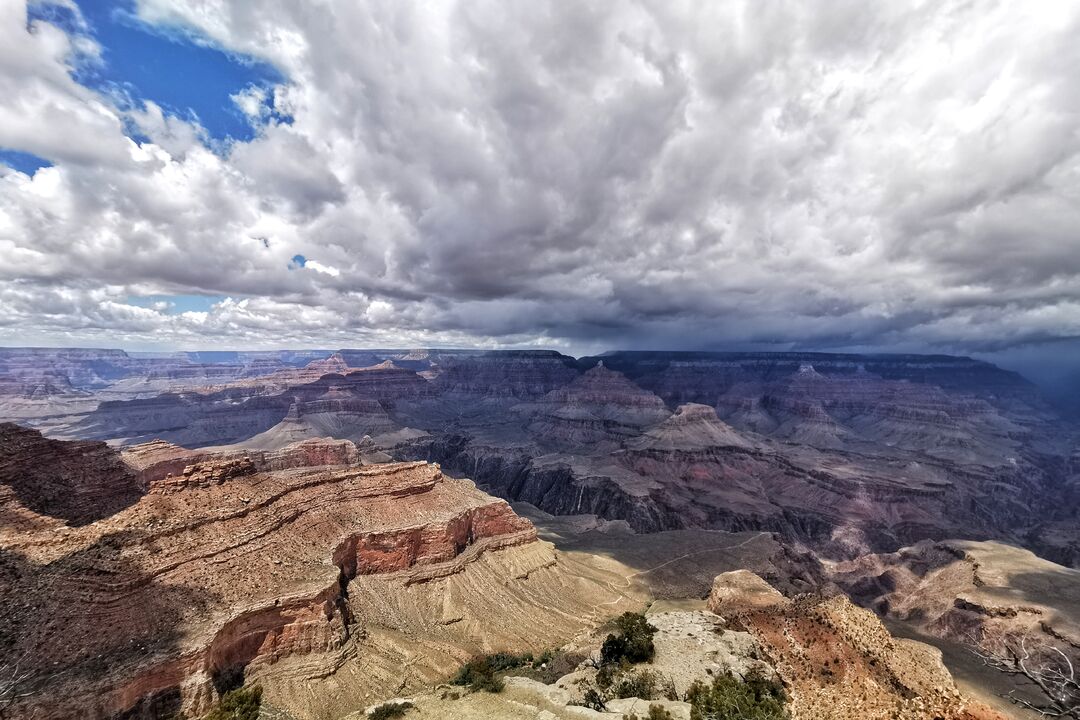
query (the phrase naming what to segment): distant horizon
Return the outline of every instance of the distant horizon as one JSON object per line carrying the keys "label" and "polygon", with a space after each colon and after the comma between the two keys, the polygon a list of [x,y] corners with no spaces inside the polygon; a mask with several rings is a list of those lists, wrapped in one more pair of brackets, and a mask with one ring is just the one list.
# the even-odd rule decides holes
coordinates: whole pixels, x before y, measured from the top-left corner
{"label": "distant horizon", "polygon": [[566,348],[550,347],[462,347],[413,345],[389,346],[297,346],[197,349],[140,349],[87,345],[0,345],[0,352],[7,350],[119,350],[133,356],[226,353],[258,353],[317,352],[329,354],[340,351],[365,351],[384,350],[393,351],[426,350],[474,352],[508,352],[535,351],[556,352],[566,357],[578,360],[622,352],[695,353],[749,353],[878,356],[912,356],[966,359],[989,363],[1001,369],[1016,373],[1036,386],[1059,408],[1071,414],[1080,414],[1080,362],[1071,358],[1080,356],[1080,343],[1076,343],[1076,354],[1036,352],[1030,356],[1013,352],[945,352],[933,350],[834,349],[768,349],[759,347],[699,348],[621,348],[575,353]]}
{"label": "distant horizon", "polygon": [[957,359],[980,360],[976,355],[932,351],[844,350],[739,348],[721,349],[671,348],[640,348],[626,347],[576,354],[565,349],[538,346],[516,347],[450,346],[428,345],[316,346],[232,347],[209,349],[177,349],[143,350],[115,346],[93,345],[0,345],[0,350],[34,350],[49,351],[68,350],[119,351],[129,355],[159,355],[222,354],[320,353],[334,354],[339,352],[414,351],[516,353],[526,352],[553,353],[576,359],[590,358],[622,353],[689,354],[713,355],[732,354],[757,354],[886,357],[935,357]]}
{"label": "distant horizon", "polygon": [[[474,347],[425,345],[375,346],[313,346],[235,347],[207,349],[136,349],[119,346],[87,345],[0,345],[0,352],[11,350],[38,350],[45,351],[74,350],[121,351],[131,356],[213,354],[218,353],[322,353],[331,354],[344,351],[413,351],[418,350],[452,352],[552,352],[577,360],[619,353],[741,354],[746,353],[779,354],[800,354],[830,356],[931,357],[973,360],[992,364],[1003,369],[1018,373],[1039,386],[1052,387],[1062,382],[1061,373],[1051,373],[1049,378],[1043,378],[1043,364],[1003,361],[992,354],[976,353],[965,354],[936,351],[862,349],[858,350],[839,349],[835,350],[815,349],[769,349],[760,347],[696,348],[613,348],[604,350],[575,353],[566,348],[548,347]],[[1080,388],[1080,369],[1076,383]]]}

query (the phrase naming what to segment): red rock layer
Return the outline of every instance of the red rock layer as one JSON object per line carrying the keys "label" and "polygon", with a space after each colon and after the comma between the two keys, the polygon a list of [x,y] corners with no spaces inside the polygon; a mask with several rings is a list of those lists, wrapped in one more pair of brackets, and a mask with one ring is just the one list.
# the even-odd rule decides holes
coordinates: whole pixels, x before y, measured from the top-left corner
{"label": "red rock layer", "polygon": [[360,460],[356,446],[350,441],[319,438],[299,442],[275,451],[255,450],[222,452],[191,450],[160,440],[133,446],[122,451],[124,461],[137,472],[140,483],[152,491],[156,484],[166,480],[171,476],[184,476],[188,468],[203,463],[219,464],[230,460],[246,460],[251,462],[250,472],[282,470],[292,468],[331,465],[358,465]]}
{"label": "red rock layer", "polygon": [[[352,443],[306,444],[276,453],[191,462],[187,451],[160,443],[131,452],[151,490],[134,505],[78,530],[0,533],[0,663],[25,656],[34,692],[23,707],[43,719],[106,718],[124,711],[204,710],[213,699],[213,679],[275,662],[290,655],[339,652],[356,628],[344,598],[350,580],[358,574],[413,573],[410,583],[456,572],[485,550],[535,541],[535,529],[502,502],[480,492],[469,482],[445,479],[437,466],[417,462],[362,467],[341,464],[313,467],[294,467],[295,462],[354,458]],[[165,470],[182,461],[187,469],[171,477]],[[117,461],[130,479],[138,472]]]}

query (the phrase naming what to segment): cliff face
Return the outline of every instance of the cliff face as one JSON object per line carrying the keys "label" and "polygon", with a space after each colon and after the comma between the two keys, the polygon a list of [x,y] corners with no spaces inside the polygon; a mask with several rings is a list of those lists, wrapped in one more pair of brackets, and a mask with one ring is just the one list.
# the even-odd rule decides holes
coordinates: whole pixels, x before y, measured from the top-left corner
{"label": "cliff face", "polygon": [[540,397],[572,382],[579,375],[572,359],[554,352],[521,352],[450,355],[436,358],[429,371],[439,392],[466,397],[530,399]]}
{"label": "cliff face", "polygon": [[[685,433],[676,438],[670,424],[663,424],[616,450],[596,456],[546,452],[528,446],[481,442],[468,434],[416,438],[387,450],[398,458],[419,458],[443,463],[450,472],[469,476],[500,496],[531,503],[553,514],[592,513],[608,519],[625,519],[638,532],[694,527],[732,531],[773,530],[837,557],[852,557],[868,550],[895,549],[923,538],[962,535],[978,537],[1010,536],[1015,528],[1026,526],[1048,503],[1038,472],[1024,466],[999,468],[965,467],[906,456],[894,459],[771,444],[759,437],[731,434],[713,425],[709,430],[684,426]],[[740,436],[750,448],[736,444]]]}
{"label": "cliff face", "polygon": [[659,397],[636,386],[620,374],[598,365],[574,379],[564,386],[548,392],[531,403],[516,406],[516,410],[529,419],[528,431],[538,442],[561,450],[587,452],[618,448],[623,441],[640,435],[645,429],[662,421],[670,414]]}
{"label": "cliff face", "polygon": [[[326,677],[334,668],[355,661],[358,645],[388,622],[353,604],[367,591],[352,587],[363,577],[382,584],[384,595],[479,572],[476,582],[492,567],[487,554],[506,555],[496,562],[519,566],[486,594],[509,611],[528,600],[511,596],[519,572],[562,588],[569,608],[593,585],[583,579],[570,580],[547,545],[538,543],[533,525],[515,514],[505,502],[485,495],[468,482],[444,478],[438,467],[420,462],[359,466],[355,447],[345,441],[310,442],[276,451],[215,455],[157,442],[119,454],[101,444],[44,441],[35,433],[3,426],[7,438],[23,438],[19,453],[6,456],[0,488],[5,494],[4,518],[17,514],[25,522],[0,528],[0,663],[19,659],[32,674],[22,710],[41,718],[107,718],[120,713],[149,714],[178,710],[202,711],[232,677],[262,677],[270,690],[298,678]],[[146,491],[77,528],[23,505],[10,484],[42,459],[29,452],[44,443],[68,465],[95,468],[94,494],[105,495],[130,486]],[[550,617],[548,631],[571,632],[576,623]],[[448,643],[430,664],[446,673]]]}
{"label": "cliff face", "polygon": [[[927,537],[1011,537],[1017,528],[1027,528],[1030,545],[1053,556],[1067,555],[1077,536],[1062,514],[1067,511],[1067,446],[1057,441],[1064,428],[1022,379],[980,362],[954,358],[793,355],[616,354],[562,387],[513,406],[463,403],[456,414],[432,412],[431,407],[400,406],[393,420],[428,432],[383,446],[390,455],[441,461],[450,471],[465,474],[504,497],[530,502],[552,513],[594,513],[609,519],[625,519],[639,532],[688,527],[775,530],[837,557],[851,557],[870,550],[891,550]],[[693,401],[669,410],[657,401]]]}

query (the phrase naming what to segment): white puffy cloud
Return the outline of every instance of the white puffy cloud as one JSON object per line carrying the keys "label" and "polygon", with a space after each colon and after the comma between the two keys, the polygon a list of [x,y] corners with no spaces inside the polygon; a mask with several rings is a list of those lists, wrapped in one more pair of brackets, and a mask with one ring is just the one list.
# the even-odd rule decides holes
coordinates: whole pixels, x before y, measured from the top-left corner
{"label": "white puffy cloud", "polygon": [[125,163],[129,159],[130,144],[122,133],[119,118],[106,102],[73,80],[70,73],[82,64],[96,62],[99,58],[99,48],[85,36],[70,36],[60,29],[46,22],[28,23],[26,3],[17,2],[0,3],[0,109],[0,147],[12,148],[74,165],[98,164],[112,166]]}
{"label": "white puffy cloud", "polygon": [[[138,0],[141,20],[277,66],[285,80],[277,88],[240,88],[232,100],[258,130],[253,140],[215,148],[203,128],[148,101],[124,110],[71,80],[72,63],[94,60],[94,49],[45,22],[26,28],[25,10],[6,4],[0,19],[0,93],[0,145],[39,154],[56,164],[29,177],[11,172],[0,178],[1,340],[12,343],[29,334],[57,342],[276,345],[542,344],[584,350],[618,346],[710,347],[730,343],[975,351],[1080,335],[1080,47],[1080,3],[946,2],[564,2],[296,3],[289,0]],[[200,294],[230,297],[202,314],[130,306],[129,295]],[[125,124],[139,128],[142,144],[124,137]],[[302,272],[289,269],[294,254],[309,258]]]}

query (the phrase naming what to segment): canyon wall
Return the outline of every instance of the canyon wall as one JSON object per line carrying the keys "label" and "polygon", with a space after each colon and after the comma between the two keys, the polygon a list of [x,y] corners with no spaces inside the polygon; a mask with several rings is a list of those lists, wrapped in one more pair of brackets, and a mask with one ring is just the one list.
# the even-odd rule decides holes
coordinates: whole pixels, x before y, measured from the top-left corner
{"label": "canyon wall", "polygon": [[[893,550],[926,538],[998,539],[1023,545],[1068,565],[1076,562],[1080,538],[1075,512],[1077,429],[1060,417],[1022,377],[976,360],[943,356],[794,353],[715,353],[621,352],[579,360],[548,351],[413,350],[343,350],[294,367],[169,393],[109,401],[108,388],[96,390],[97,408],[76,417],[34,420],[50,435],[134,443],[160,439],[190,447],[237,445],[252,450],[274,450],[307,438],[334,437],[361,445],[369,457],[433,461],[506,499],[527,501],[551,513],[591,513],[611,520],[624,519],[639,531],[685,528],[774,530],[836,558]],[[72,359],[63,356],[52,371],[65,372]],[[108,354],[99,361],[113,367],[123,360]]]}

